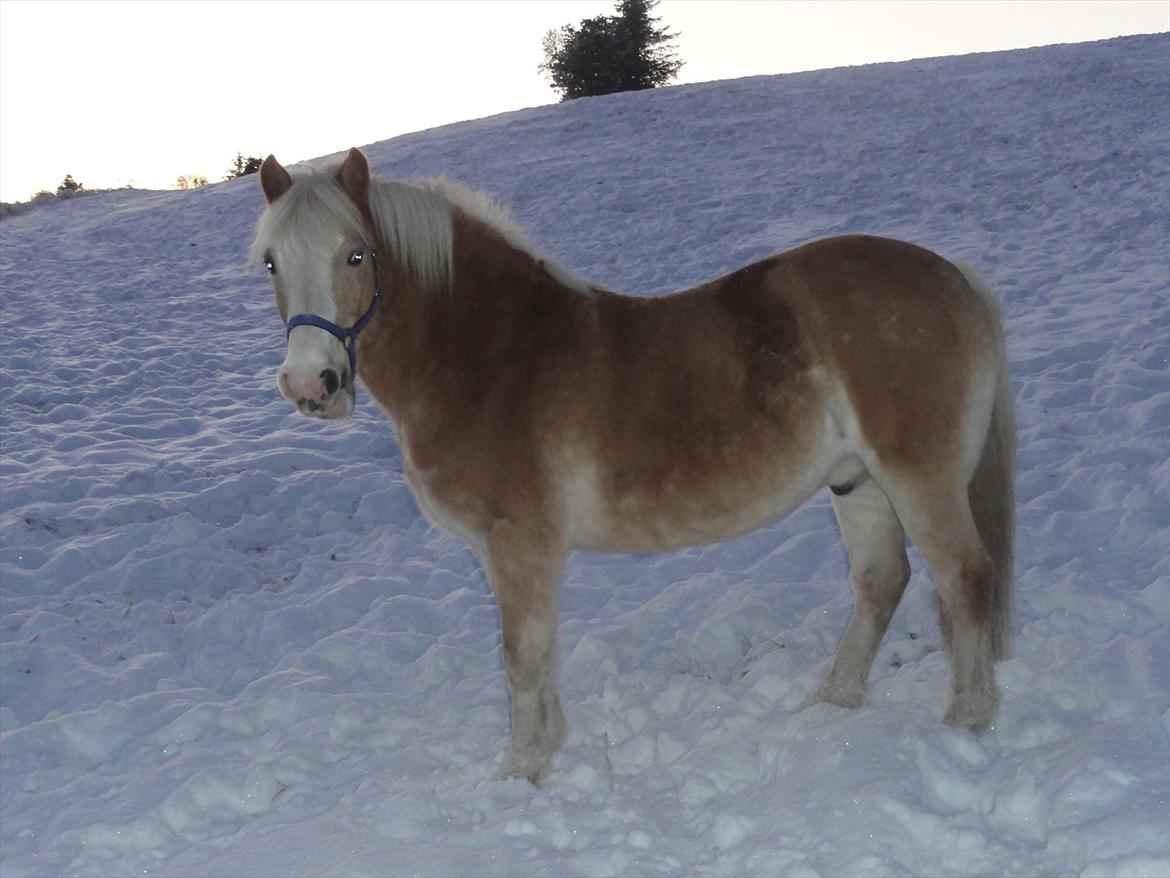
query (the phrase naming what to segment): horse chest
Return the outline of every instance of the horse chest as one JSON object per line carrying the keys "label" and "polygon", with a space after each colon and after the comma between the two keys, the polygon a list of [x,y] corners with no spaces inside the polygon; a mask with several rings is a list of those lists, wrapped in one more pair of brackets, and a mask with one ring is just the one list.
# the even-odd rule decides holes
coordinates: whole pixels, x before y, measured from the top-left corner
{"label": "horse chest", "polygon": [[473,550],[480,552],[485,543],[484,536],[480,528],[476,526],[476,515],[473,502],[451,487],[433,470],[424,470],[414,466],[407,458],[404,462],[404,473],[421,511],[432,525],[466,542]]}

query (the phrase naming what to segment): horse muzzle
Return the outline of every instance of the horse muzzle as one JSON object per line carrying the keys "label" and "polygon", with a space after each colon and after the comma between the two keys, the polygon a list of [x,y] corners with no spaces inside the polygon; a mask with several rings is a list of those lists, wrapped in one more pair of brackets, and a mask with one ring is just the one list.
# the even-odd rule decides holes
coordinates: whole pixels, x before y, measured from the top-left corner
{"label": "horse muzzle", "polygon": [[355,406],[355,393],[352,373],[344,368],[327,367],[316,373],[300,373],[283,366],[278,374],[278,388],[284,398],[294,403],[300,412],[308,416],[328,420],[342,418],[351,414]]}

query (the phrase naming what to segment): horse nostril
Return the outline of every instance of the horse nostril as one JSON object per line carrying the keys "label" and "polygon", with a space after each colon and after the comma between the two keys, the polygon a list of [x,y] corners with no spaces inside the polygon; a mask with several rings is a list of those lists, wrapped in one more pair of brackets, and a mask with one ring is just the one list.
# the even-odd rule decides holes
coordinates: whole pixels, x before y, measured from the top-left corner
{"label": "horse nostril", "polygon": [[330,368],[322,371],[320,376],[324,382],[326,392],[329,396],[333,396],[339,389],[341,385],[341,380],[336,370]]}

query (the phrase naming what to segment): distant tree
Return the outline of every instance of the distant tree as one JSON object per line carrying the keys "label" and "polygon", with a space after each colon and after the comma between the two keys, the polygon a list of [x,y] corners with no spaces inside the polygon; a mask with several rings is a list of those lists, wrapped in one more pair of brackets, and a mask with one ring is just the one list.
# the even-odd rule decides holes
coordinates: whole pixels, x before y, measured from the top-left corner
{"label": "distant tree", "polygon": [[175,188],[181,190],[189,190],[209,185],[208,178],[200,175],[180,175],[175,182]]}
{"label": "distant tree", "polygon": [[683,64],[674,53],[673,40],[678,36],[656,26],[659,20],[650,16],[659,0],[618,0],[614,16],[600,16],[582,21],[579,27],[568,25],[547,33],[543,40],[544,62],[537,68],[552,80],[552,87],[561,93],[562,100],[658,87],[673,79]]}
{"label": "distant tree", "polygon": [[622,90],[620,72],[616,63],[616,40],[612,18],[605,16],[582,20],[579,28],[572,25],[563,26],[559,31],[549,31],[544,38],[545,63],[540,68],[552,81],[552,87],[561,93],[561,100],[571,100],[579,97],[611,94]]}
{"label": "distant tree", "polygon": [[62,182],[57,188],[59,194],[76,192],[85,189],[82,184],[74,180],[71,174],[67,174]]}
{"label": "distant tree", "polygon": [[227,174],[224,179],[229,180],[258,172],[263,161],[263,157],[245,157],[238,152],[232,167]]}

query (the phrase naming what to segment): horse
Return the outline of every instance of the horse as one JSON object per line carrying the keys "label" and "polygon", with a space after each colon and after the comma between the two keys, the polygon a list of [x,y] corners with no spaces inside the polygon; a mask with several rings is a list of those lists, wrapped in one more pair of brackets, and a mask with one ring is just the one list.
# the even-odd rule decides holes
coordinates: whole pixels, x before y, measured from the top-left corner
{"label": "horse", "polygon": [[931,573],[952,678],[944,723],[979,734],[993,726],[998,705],[994,663],[1007,654],[1012,578],[1014,419],[1000,309],[976,272],[910,243],[858,234],[812,241],[687,290],[654,297],[625,296],[584,282],[540,255],[497,201],[446,179],[409,184],[372,177],[366,157],[356,148],[328,170],[290,173],[270,154],[258,173],[265,200],[251,252],[272,274],[277,308],[287,327],[287,354],[277,373],[278,391],[308,417],[340,419],[354,411],[357,377],[391,419],[402,451],[405,477],[428,521],[468,543],[482,565],[500,613],[502,656],[510,702],[510,737],[498,777],[541,781],[566,733],[554,672],[560,578],[569,551],[651,553],[726,540],[777,520],[827,486],[849,559],[854,606],[830,666],[809,699],[852,708],[863,703],[872,661],[910,576],[905,538],[913,542]]}

